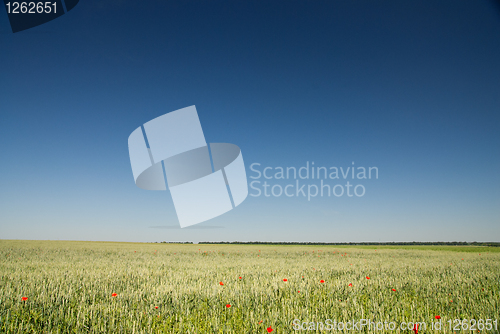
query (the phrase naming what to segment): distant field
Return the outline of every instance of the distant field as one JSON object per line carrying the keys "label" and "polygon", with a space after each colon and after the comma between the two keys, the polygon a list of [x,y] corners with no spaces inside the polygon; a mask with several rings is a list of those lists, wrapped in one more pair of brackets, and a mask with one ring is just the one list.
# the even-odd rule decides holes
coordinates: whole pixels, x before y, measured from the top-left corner
{"label": "distant field", "polygon": [[[469,333],[472,325],[473,332],[498,333],[500,317],[500,249],[487,247],[447,246],[348,246],[202,245],[46,241],[20,241],[0,240],[0,333],[269,333],[305,333],[336,332],[327,326],[334,326],[337,332],[354,333],[412,333],[413,324],[419,322],[419,333]],[[372,329],[367,325],[358,330],[361,319],[371,319]],[[440,322],[441,330],[430,328]],[[357,327],[347,330],[354,322]],[[341,322],[345,330],[339,331]],[[391,322],[397,327],[392,331]]]}

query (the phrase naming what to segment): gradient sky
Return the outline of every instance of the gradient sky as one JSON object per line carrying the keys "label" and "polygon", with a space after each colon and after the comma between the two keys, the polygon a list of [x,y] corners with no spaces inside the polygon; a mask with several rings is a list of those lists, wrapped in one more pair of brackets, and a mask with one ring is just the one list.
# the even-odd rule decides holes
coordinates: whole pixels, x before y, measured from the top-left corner
{"label": "gradient sky", "polygon": [[[53,239],[135,241],[449,241],[500,241],[500,12],[491,1],[318,1],[110,1],[82,0],[72,11],[49,23],[15,34],[11,32],[6,12],[0,13],[0,239]],[[158,116],[191,105],[196,105],[207,142],[229,142],[240,146],[248,173],[250,165],[303,167],[308,161],[322,167],[377,166],[380,179],[363,181],[367,193],[362,197],[317,197],[309,201],[302,197],[248,197],[241,205],[226,214],[190,228],[180,229],[169,192],[141,190],[134,184],[126,139],[135,128]],[[346,181],[329,180],[332,185]]]}

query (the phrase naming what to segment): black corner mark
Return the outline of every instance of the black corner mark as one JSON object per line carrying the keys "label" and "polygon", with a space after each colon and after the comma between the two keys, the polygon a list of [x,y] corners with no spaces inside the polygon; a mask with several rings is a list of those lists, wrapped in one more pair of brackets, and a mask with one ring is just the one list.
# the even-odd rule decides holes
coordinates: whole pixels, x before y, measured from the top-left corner
{"label": "black corner mark", "polygon": [[[65,13],[62,0],[40,1],[20,1],[4,0],[5,6],[12,30],[14,33],[28,29],[48,22],[64,14]],[[80,0],[65,0],[66,10],[68,11],[74,8],[79,1]]]}
{"label": "black corner mark", "polygon": [[78,4],[79,0],[64,0],[66,7],[67,11],[70,11],[72,9]]}

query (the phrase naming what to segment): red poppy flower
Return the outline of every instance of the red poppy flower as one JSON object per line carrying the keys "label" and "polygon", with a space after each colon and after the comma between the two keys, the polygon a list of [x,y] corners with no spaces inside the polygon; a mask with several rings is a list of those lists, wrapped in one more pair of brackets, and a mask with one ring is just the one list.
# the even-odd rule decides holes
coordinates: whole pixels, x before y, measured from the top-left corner
{"label": "red poppy flower", "polygon": [[348,283],[350,284],[347,286],[352,287],[352,283]]}
{"label": "red poppy flower", "polygon": [[300,293],[300,291],[297,292]]}
{"label": "red poppy flower", "polygon": [[222,287],[224,284],[223,282],[219,282],[219,283]]}
{"label": "red poppy flower", "polygon": [[242,277],[239,277],[239,279],[242,279]]}
{"label": "red poppy flower", "polygon": [[267,328],[267,332],[270,333],[274,330],[271,328],[271,326]]}
{"label": "red poppy flower", "polygon": [[288,282],[287,281],[286,277],[285,279],[283,279],[284,282]]}
{"label": "red poppy flower", "polygon": [[392,291],[396,291],[396,289],[392,289]]}
{"label": "red poppy flower", "polygon": [[231,306],[232,305],[228,304],[227,303],[226,308],[230,308]]}
{"label": "red poppy flower", "polygon": [[320,283],[324,283],[325,281],[324,280],[320,280]]}
{"label": "red poppy flower", "polygon": [[155,309],[158,309],[158,306],[155,306]]}
{"label": "red poppy flower", "polygon": [[28,300],[28,297],[22,297],[23,302],[24,301]]}
{"label": "red poppy flower", "polygon": [[112,297],[116,297],[118,295],[116,293],[112,293]]}
{"label": "red poppy flower", "polygon": [[439,319],[437,320],[441,319],[441,316],[440,315],[436,315],[435,318],[435,319]]}
{"label": "red poppy flower", "polygon": [[366,276],[366,279],[370,279],[370,277]]}

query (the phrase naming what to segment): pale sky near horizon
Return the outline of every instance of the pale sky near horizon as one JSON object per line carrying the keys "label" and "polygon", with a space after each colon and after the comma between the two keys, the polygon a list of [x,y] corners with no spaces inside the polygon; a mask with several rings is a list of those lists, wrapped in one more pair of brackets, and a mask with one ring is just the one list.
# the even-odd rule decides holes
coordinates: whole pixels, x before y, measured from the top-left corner
{"label": "pale sky near horizon", "polygon": [[[245,1],[152,1],[140,6],[129,0],[106,2],[84,0],[66,14],[50,22],[22,32],[11,33],[6,12],[0,14],[0,146],[0,239],[20,239],[142,241],[314,241],[322,242],[403,241],[500,241],[500,11],[493,1]],[[321,186],[319,179],[253,179],[258,173],[249,168],[276,173],[279,167],[314,167],[338,167],[339,178],[322,180],[330,186],[363,185],[364,196],[272,196],[249,196],[240,206],[221,216],[187,229],[180,229],[169,191],[145,191],[135,186],[128,155],[127,138],[134,129],[160,115],[195,104],[207,142],[234,143],[241,148],[249,182],[263,190],[263,181],[296,194],[296,183]],[[345,171],[353,166],[378,168],[378,178],[353,180]]]}

